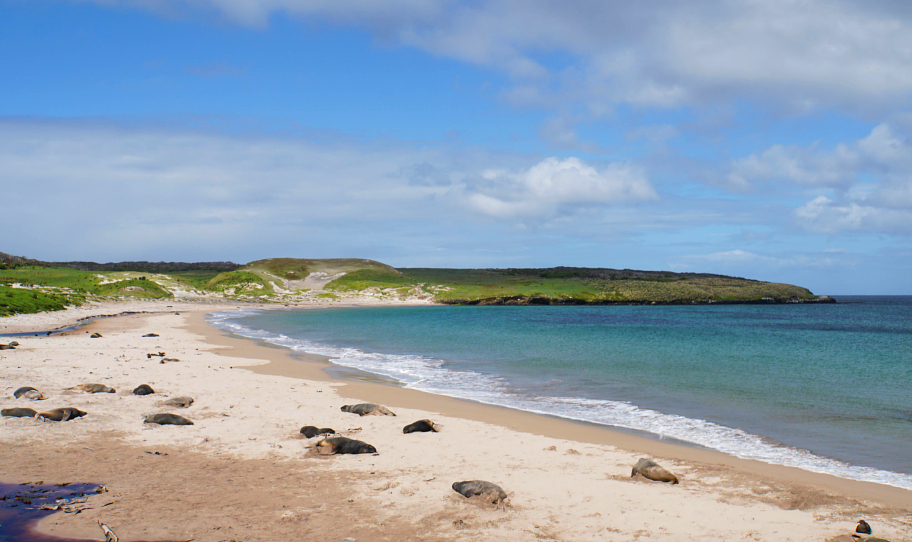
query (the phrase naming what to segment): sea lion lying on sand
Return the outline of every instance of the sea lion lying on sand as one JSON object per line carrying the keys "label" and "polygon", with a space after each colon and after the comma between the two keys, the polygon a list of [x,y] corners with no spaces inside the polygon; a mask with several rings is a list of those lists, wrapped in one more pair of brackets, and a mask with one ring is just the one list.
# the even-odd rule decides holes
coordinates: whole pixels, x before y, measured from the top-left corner
{"label": "sea lion lying on sand", "polygon": [[78,409],[70,407],[60,408],[38,414],[37,417],[45,421],[66,421],[80,417],[85,416],[87,413]]}
{"label": "sea lion lying on sand", "polygon": [[35,400],[41,400],[45,399],[42,393],[35,388],[30,386],[24,386],[26,387],[21,387],[14,392],[14,398],[24,397],[28,399]]}
{"label": "sea lion lying on sand", "polygon": [[468,498],[476,496],[482,496],[486,502],[490,502],[496,504],[501,504],[507,497],[506,492],[499,486],[490,482],[479,480],[466,481],[456,482],[452,484],[452,488],[457,492]]}
{"label": "sea lion lying on sand", "polygon": [[102,384],[92,383],[82,384],[67,389],[78,389],[90,393],[115,393],[116,390],[112,388]]}
{"label": "sea lion lying on sand", "polygon": [[320,441],[316,444],[315,449],[318,453],[325,455],[338,454],[357,454],[378,453],[375,447],[362,441],[351,439],[344,437],[329,437]]}
{"label": "sea lion lying on sand", "polygon": [[194,423],[190,420],[178,415],[170,413],[159,413],[148,416],[144,419],[144,423],[152,423],[162,425],[194,425]]}
{"label": "sea lion lying on sand", "polygon": [[861,534],[865,534],[869,535],[872,534],[872,530],[870,526],[864,519],[857,521],[858,525],[856,527],[855,532]]}
{"label": "sea lion lying on sand", "polygon": [[0,414],[4,417],[34,417],[38,414],[36,411],[30,408],[10,408],[0,410]]}
{"label": "sea lion lying on sand", "polygon": [[0,344],[0,350],[11,350],[15,349],[15,346],[11,344]]}
{"label": "sea lion lying on sand", "polygon": [[149,385],[145,384],[141,384],[141,385],[135,388],[132,393],[135,395],[147,395],[156,393]]}
{"label": "sea lion lying on sand", "polygon": [[633,468],[631,477],[635,476],[639,474],[650,480],[665,482],[670,482],[677,485],[679,481],[677,477],[650,459],[640,458]]}
{"label": "sea lion lying on sand", "polygon": [[101,338],[103,337],[99,332],[98,334],[97,332],[90,335],[90,338]]}
{"label": "sea lion lying on sand", "polygon": [[155,333],[149,333],[142,336],[142,337],[146,338],[147,337],[159,337],[159,335]]}
{"label": "sea lion lying on sand", "polygon": [[341,407],[341,411],[359,414],[360,416],[371,415],[383,415],[396,416],[394,413],[384,406],[376,404],[364,403],[365,404],[345,405]]}
{"label": "sea lion lying on sand", "polygon": [[305,426],[300,429],[300,433],[308,439],[318,435],[325,434],[333,434],[337,432],[334,429],[328,428],[318,428],[314,426]]}
{"label": "sea lion lying on sand", "polygon": [[403,429],[403,433],[407,434],[414,432],[438,432],[438,426],[434,424],[431,420],[426,419],[422,419],[406,426]]}
{"label": "sea lion lying on sand", "polygon": [[193,397],[183,396],[176,397],[170,398],[160,403],[161,406],[173,406],[183,408],[189,407],[194,401]]}

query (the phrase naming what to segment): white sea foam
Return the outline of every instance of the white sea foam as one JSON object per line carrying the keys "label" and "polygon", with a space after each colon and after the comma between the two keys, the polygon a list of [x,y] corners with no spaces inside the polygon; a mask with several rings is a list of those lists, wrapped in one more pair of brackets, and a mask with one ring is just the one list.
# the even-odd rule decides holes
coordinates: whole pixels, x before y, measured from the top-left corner
{"label": "white sea foam", "polygon": [[726,453],[741,458],[794,467],[813,472],[828,474],[848,479],[880,483],[912,490],[912,476],[868,467],[851,465],[837,460],[818,456],[804,450],[781,445],[745,431],[698,419],[641,408],[629,402],[553,396],[532,396],[514,388],[503,378],[472,371],[447,369],[443,360],[415,355],[394,355],[369,352],[294,338],[240,325],[236,320],[262,312],[252,309],[209,313],[208,320],[213,326],[247,337],[257,339],[294,350],[322,355],[331,359],[333,363],[392,378],[412,389],[526,411],[650,433],[661,438],[671,438]]}

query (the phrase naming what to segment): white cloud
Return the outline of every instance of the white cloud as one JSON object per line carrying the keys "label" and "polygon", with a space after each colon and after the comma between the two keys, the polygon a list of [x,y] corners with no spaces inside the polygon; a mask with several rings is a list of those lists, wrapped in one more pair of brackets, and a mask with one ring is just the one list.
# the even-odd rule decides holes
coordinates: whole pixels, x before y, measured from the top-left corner
{"label": "white cloud", "polygon": [[819,196],[796,210],[795,215],[800,225],[809,231],[827,234],[835,234],[847,231],[856,232],[868,232],[872,231],[892,233],[897,233],[905,235],[912,233],[912,208],[900,209],[891,209],[850,202],[839,204],[823,196]]}
{"label": "white cloud", "polygon": [[652,200],[658,197],[654,190],[640,169],[628,164],[612,164],[600,171],[572,157],[562,160],[549,157],[522,173],[486,172],[485,183],[471,184],[466,187],[467,200],[470,206],[481,213],[500,219],[547,219],[569,213],[580,207],[607,206]]}

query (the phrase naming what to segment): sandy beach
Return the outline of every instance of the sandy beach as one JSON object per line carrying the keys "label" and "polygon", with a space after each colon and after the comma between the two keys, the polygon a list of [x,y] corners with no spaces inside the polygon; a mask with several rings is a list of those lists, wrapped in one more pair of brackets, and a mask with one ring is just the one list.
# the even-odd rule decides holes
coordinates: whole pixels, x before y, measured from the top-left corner
{"label": "sandy beach", "polygon": [[[41,532],[69,538],[105,539],[98,522],[108,524],[122,540],[266,541],[299,539],[348,540],[498,541],[681,540],[844,541],[863,517],[881,539],[912,540],[912,491],[765,464],[589,425],[443,397],[368,381],[334,380],[325,371],[329,361],[228,335],[206,324],[205,313],[234,305],[170,301],[99,305],[70,311],[0,318],[0,333],[35,331],[37,335],[17,337],[18,348],[0,352],[0,408],[26,407],[41,411],[70,406],[88,412],[84,417],[62,423],[4,417],[0,422],[0,482],[103,483],[110,491],[90,498],[82,514],[53,514],[38,525]],[[323,456],[311,449],[320,438],[306,439],[298,431],[304,425],[334,428],[339,434],[375,445],[378,454]],[[482,479],[502,486],[509,496],[502,507],[462,497],[451,488],[454,481]],[[681,483],[674,486],[629,475],[640,457],[651,458],[677,475]],[[340,411],[342,404],[381,403],[397,416],[363,416]],[[161,426],[142,423],[146,415],[169,411],[193,420],[193,426]],[[427,417],[442,427],[440,432],[403,434],[404,425]],[[68,332],[47,336],[43,331],[74,325],[79,319],[124,313]],[[34,386],[47,396],[42,402],[12,397],[20,386]],[[91,394],[69,388],[87,382],[115,387],[116,392]],[[195,398],[188,409],[158,405],[175,395]],[[149,384],[157,393],[138,397],[131,392],[139,384]]]}

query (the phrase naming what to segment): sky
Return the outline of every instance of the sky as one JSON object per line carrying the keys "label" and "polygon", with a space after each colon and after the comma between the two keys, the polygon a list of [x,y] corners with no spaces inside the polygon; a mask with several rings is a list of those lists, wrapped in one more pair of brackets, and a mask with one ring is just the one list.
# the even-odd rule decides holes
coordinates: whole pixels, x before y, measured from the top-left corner
{"label": "sky", "polygon": [[654,0],[650,2],[603,0],[0,0],[0,251],[48,261],[251,261],[268,257],[369,258],[398,267],[599,267],[715,273],[804,286],[817,294],[912,294],[912,4],[904,0]]}

